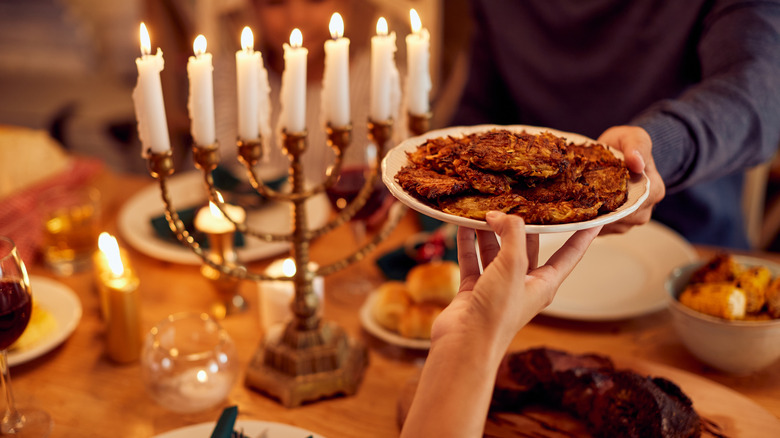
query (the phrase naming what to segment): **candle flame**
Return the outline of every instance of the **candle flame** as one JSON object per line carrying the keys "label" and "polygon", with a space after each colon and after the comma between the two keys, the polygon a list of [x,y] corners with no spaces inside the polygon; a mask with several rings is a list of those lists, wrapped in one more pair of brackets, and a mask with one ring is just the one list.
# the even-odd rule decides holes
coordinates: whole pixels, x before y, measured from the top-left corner
{"label": "candle flame", "polygon": [[412,32],[416,34],[417,33],[422,29],[422,25],[421,20],[417,12],[413,7],[411,10],[410,8],[410,16],[411,26]]}
{"label": "candle flame", "polygon": [[141,21],[140,28],[140,46],[142,55],[147,55],[151,54],[151,43],[149,34],[145,24]]}
{"label": "candle flame", "polygon": [[293,277],[296,273],[297,270],[296,267],[294,260],[290,258],[288,258],[283,261],[282,270],[283,274],[287,277]]}
{"label": "candle flame", "polygon": [[193,51],[197,58],[206,52],[207,45],[207,41],[204,35],[200,34],[195,38],[193,45]]}
{"label": "candle flame", "polygon": [[208,381],[208,373],[204,370],[198,370],[196,374],[196,378],[200,383],[204,383]]}
{"label": "candle flame", "polygon": [[330,33],[333,39],[337,39],[342,37],[344,33],[344,24],[342,16],[337,12],[333,14],[329,23],[329,27]]}
{"label": "candle flame", "polygon": [[294,48],[298,48],[302,47],[303,38],[300,29],[296,28],[291,32],[290,39],[290,46]]}
{"label": "candle flame", "polygon": [[380,17],[378,21],[377,22],[376,31],[377,35],[384,36],[388,35],[388,25],[386,20],[384,17]]}
{"label": "candle flame", "polygon": [[108,262],[109,268],[114,277],[119,277],[123,275],[124,271],[124,267],[121,258],[118,244],[115,237],[106,232],[102,232],[99,236],[98,242],[98,246],[101,252],[103,252]]}
{"label": "candle flame", "polygon": [[209,202],[209,209],[212,215],[213,216],[219,218],[223,218],[225,217],[219,208],[214,202],[210,201]]}
{"label": "candle flame", "polygon": [[254,44],[254,39],[253,34],[251,30],[248,26],[245,26],[242,31],[241,38],[241,44],[242,50],[247,51],[252,51]]}

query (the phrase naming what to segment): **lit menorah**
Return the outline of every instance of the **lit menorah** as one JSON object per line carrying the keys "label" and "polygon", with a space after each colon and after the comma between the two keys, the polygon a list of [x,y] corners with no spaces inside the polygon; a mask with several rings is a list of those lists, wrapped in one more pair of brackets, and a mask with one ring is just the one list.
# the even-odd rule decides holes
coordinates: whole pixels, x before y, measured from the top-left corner
{"label": "lit menorah", "polygon": [[[309,246],[311,241],[351,220],[364,205],[373,191],[386,146],[392,135],[393,120],[368,121],[369,140],[379,149],[362,188],[355,197],[326,224],[316,229],[309,229],[305,201],[333,186],[338,180],[345,151],[351,142],[351,126],[326,128],[328,145],[333,149],[336,157],[324,180],[317,187],[305,188],[301,158],[307,147],[307,132],[282,132],[283,151],[289,160],[290,192],[281,192],[267,187],[254,171],[263,154],[261,141],[238,141],[238,159],[245,166],[249,182],[259,194],[271,200],[290,203],[291,209],[291,226],[289,234],[273,234],[251,229],[243,222],[234,224],[239,232],[270,242],[290,241],[291,255],[297,267],[294,277],[274,277],[261,273],[251,272],[227,255],[232,250],[232,244],[213,245],[210,251],[204,250],[189,233],[173,207],[168,190],[168,179],[174,172],[171,152],[149,153],[148,164],[151,175],[159,181],[166,218],[177,239],[201,258],[204,264],[204,273],[214,281],[267,280],[294,282],[295,294],[291,307],[293,316],[282,332],[274,336],[266,335],[246,370],[246,384],[272,396],[287,406],[297,406],[303,403],[339,394],[352,394],[356,391],[367,363],[366,347],[359,341],[351,338],[335,323],[322,320],[317,312],[320,305],[312,284],[314,277],[328,275],[359,261],[393,230],[406,210],[398,202],[379,231],[350,254],[336,262],[313,269],[309,263]],[[224,212],[224,205],[215,188],[212,172],[220,161],[216,145],[193,148],[195,166],[203,172],[203,180],[210,200]],[[430,114],[421,116],[409,114],[409,130],[414,136],[428,131]]]}

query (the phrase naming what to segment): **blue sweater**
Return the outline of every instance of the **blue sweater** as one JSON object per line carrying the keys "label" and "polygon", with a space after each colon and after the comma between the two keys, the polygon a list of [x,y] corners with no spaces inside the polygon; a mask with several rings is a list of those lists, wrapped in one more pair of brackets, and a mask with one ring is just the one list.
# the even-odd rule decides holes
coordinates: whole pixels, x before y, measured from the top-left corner
{"label": "blue sweater", "polygon": [[473,12],[475,24],[469,80],[453,124],[528,124],[576,132],[595,138],[610,126],[628,124],[644,127],[652,138],[654,159],[667,188],[667,196],[655,209],[654,218],[672,227],[692,242],[740,248],[747,247],[740,205],[743,170],[772,158],[780,141],[780,0],[531,0],[515,1],[473,0]]}

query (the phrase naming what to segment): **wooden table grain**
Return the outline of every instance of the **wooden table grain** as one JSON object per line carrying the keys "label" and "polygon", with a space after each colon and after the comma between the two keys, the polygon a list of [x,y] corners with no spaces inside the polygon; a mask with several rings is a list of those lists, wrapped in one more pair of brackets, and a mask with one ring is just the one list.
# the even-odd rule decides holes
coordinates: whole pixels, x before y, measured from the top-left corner
{"label": "wooden table grain", "polygon": [[[149,437],[184,426],[216,420],[222,408],[234,404],[239,406],[239,418],[288,423],[330,437],[390,437],[398,435],[397,404],[406,383],[418,373],[425,356],[424,352],[407,350],[381,342],[362,330],[357,314],[367,295],[353,293],[343,287],[353,275],[362,275],[378,286],[383,278],[373,262],[375,256],[396,247],[418,229],[411,213],[368,259],[327,278],[324,317],[341,325],[350,335],[362,339],[369,347],[369,364],[357,395],[325,400],[290,409],[243,384],[243,371],[261,340],[256,283],[244,282],[241,288],[251,307],[247,312],[224,319],[221,323],[238,345],[242,373],[224,404],[208,411],[194,414],[175,414],[157,405],[147,394],[142,383],[139,362],[121,365],[111,362],[104,354],[103,328],[96,289],[90,272],[58,279],[37,263],[27,263],[31,274],[54,278],[72,288],[80,298],[83,308],[83,317],[75,332],[60,346],[39,358],[11,368],[12,380],[18,405],[34,405],[49,411],[55,424],[52,437]],[[642,317],[612,322],[579,322],[539,316],[518,334],[510,349],[517,350],[541,345],[576,352],[591,352],[658,363],[698,375],[738,392],[776,416],[780,418],[780,364],[748,376],[729,376],[705,366],[688,353],[675,335],[669,314],[665,310]],[[206,311],[214,298],[214,293],[197,268],[156,260],[132,249],[122,239],[116,228],[116,216],[122,204],[140,189],[155,182],[149,177],[104,173],[96,183],[103,193],[105,229],[118,236],[141,280],[142,324],[145,331],[171,313],[186,311]],[[322,264],[346,256],[352,237],[345,227],[321,238],[311,248],[311,259]],[[756,255],[780,262],[779,254],[760,253]],[[272,260],[251,263],[252,269],[261,269]],[[716,248],[697,248],[702,255],[711,254]]]}

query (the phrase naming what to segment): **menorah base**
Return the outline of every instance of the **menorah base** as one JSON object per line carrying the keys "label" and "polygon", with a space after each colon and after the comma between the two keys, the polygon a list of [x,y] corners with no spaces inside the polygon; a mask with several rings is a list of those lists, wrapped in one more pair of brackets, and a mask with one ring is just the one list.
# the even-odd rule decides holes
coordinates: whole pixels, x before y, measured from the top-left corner
{"label": "menorah base", "polygon": [[278,400],[286,407],[296,407],[308,402],[340,395],[353,395],[357,390],[368,362],[367,349],[362,342],[349,338],[341,328],[333,323],[323,322],[314,330],[303,330],[296,328],[294,320],[282,330],[268,333],[250,362],[246,371],[246,384]]}

